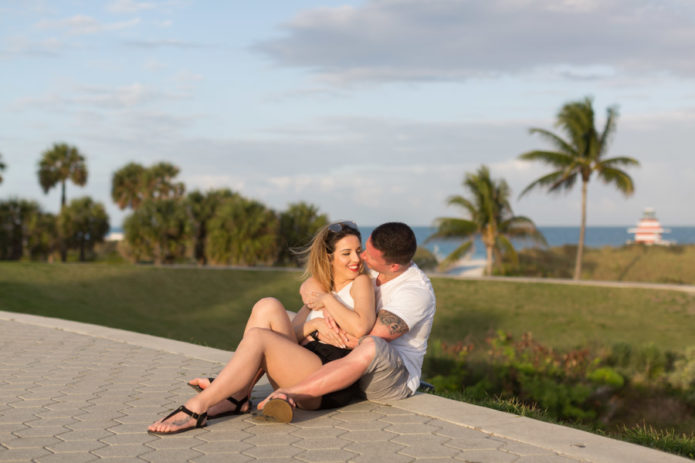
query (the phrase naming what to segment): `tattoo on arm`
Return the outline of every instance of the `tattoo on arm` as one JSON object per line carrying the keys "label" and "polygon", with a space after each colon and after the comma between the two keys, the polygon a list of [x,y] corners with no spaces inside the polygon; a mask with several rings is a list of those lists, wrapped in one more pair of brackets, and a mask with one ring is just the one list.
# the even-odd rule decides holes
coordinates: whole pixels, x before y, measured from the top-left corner
{"label": "tattoo on arm", "polygon": [[400,335],[405,333],[409,331],[407,324],[399,317],[385,310],[380,310],[378,313],[378,319],[383,325],[388,326],[390,335]]}

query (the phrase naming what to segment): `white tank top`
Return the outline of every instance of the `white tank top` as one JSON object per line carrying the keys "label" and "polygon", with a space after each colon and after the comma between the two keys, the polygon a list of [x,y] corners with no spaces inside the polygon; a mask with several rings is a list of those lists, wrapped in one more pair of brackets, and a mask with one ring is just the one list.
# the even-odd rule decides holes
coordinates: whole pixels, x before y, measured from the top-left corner
{"label": "white tank top", "polygon": [[[354,301],[350,293],[352,285],[355,280],[351,281],[338,292],[332,291],[332,293],[336,298],[340,302],[350,309],[354,311]],[[305,321],[309,321],[318,318],[323,318],[324,316],[323,310],[311,310]]]}

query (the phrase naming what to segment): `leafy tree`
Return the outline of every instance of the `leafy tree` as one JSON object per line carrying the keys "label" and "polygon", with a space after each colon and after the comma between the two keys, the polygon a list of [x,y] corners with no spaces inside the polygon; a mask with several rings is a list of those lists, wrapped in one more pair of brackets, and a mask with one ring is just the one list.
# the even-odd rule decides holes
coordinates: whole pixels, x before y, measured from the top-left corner
{"label": "leafy tree", "polygon": [[145,199],[176,199],[183,196],[185,189],[184,183],[173,181],[179,172],[179,168],[169,163],[161,162],[147,168],[137,163],[132,162],[113,173],[111,195],[114,202],[122,209],[129,207],[136,210]]}
{"label": "leafy tree", "polygon": [[49,192],[48,191],[59,183],[61,184],[61,207],[66,205],[66,181],[71,180],[75,185],[84,186],[87,181],[87,171],[85,157],[80,153],[76,147],[68,145],[64,143],[55,143],[52,148],[44,152],[39,162],[39,171],[38,169],[39,182],[45,194]]}
{"label": "leafy tree", "polygon": [[193,254],[195,259],[199,265],[207,265],[206,245],[209,227],[208,223],[215,213],[219,205],[227,199],[235,198],[237,194],[228,189],[220,189],[203,193],[197,190],[188,194],[186,198],[185,205],[191,224],[191,233],[193,240]]}
{"label": "leafy tree", "polygon": [[274,262],[277,255],[277,236],[278,220],[274,212],[268,209],[260,202],[239,196],[232,198],[226,199],[218,208],[215,214],[209,223],[209,233],[207,245],[207,251],[210,261],[216,264],[251,265]]}
{"label": "leafy tree", "polygon": [[146,259],[153,259],[155,264],[172,263],[186,254],[186,241],[189,235],[189,223],[185,208],[182,202],[176,199],[163,199],[159,200],[147,199],[124,221],[125,239],[129,247],[129,253],[135,260]]}
{"label": "leafy tree", "polygon": [[47,260],[52,261],[54,252],[59,248],[60,241],[57,226],[57,219],[54,214],[38,211],[28,217],[26,231],[27,231],[26,250],[32,260]]}
{"label": "leafy tree", "polygon": [[155,164],[145,171],[143,182],[145,197],[155,199],[174,199],[181,198],[185,191],[185,185],[181,182],[174,182],[174,178],[179,174],[180,170],[178,167],[166,162],[162,162]]}
{"label": "leafy tree", "polygon": [[520,197],[537,187],[546,189],[550,192],[568,191],[574,186],[577,180],[581,179],[582,186],[581,199],[581,217],[580,234],[575,264],[574,279],[578,280],[581,276],[582,259],[585,237],[588,184],[594,172],[605,184],[612,184],[627,197],[634,192],[633,180],[621,167],[639,166],[639,162],[632,158],[623,156],[604,159],[611,137],[615,133],[618,113],[616,108],[608,108],[604,129],[600,132],[595,128],[594,113],[590,97],[583,100],[566,103],[557,114],[556,126],[563,132],[566,138],[541,128],[531,128],[530,133],[539,135],[553,146],[554,150],[534,150],[519,155],[520,160],[539,161],[550,166],[552,171],[534,181],[523,190]]}
{"label": "leafy tree", "polygon": [[289,204],[287,211],[282,212],[279,216],[278,246],[279,252],[277,260],[279,264],[299,266],[303,264],[301,257],[293,251],[307,245],[320,228],[324,226],[328,223],[328,218],[325,213],[320,215],[316,206],[302,202]]}
{"label": "leafy tree", "polygon": [[122,210],[126,208],[137,209],[142,201],[144,196],[142,185],[144,174],[146,170],[142,165],[131,162],[113,174],[111,195],[113,200],[118,206]]}
{"label": "leafy tree", "polygon": [[101,203],[95,202],[89,197],[84,197],[70,201],[69,205],[61,209],[57,223],[60,234],[64,239],[69,248],[79,250],[79,261],[85,261],[88,253],[93,256],[95,244],[103,241],[109,230],[109,219],[104,207]]}
{"label": "leafy tree", "polygon": [[6,168],[6,163],[5,165],[2,161],[2,155],[0,152],[0,185],[3,181],[3,178],[1,174]]}
{"label": "leafy tree", "polygon": [[4,201],[0,201],[0,259],[5,260],[18,260],[23,257],[25,249],[25,244],[29,235],[29,223],[31,218],[40,212],[40,206],[34,201],[29,201],[21,199],[14,198]]}
{"label": "leafy tree", "polygon": [[531,220],[522,216],[514,216],[509,200],[510,190],[504,179],[497,180],[491,179],[488,167],[483,164],[475,174],[466,174],[462,185],[469,195],[469,199],[459,195],[450,196],[448,204],[462,207],[467,213],[468,218],[440,218],[436,220],[437,230],[428,240],[436,238],[465,238],[464,242],[447,257],[441,264],[448,265],[461,258],[473,245],[475,236],[479,236],[486,249],[486,274],[492,274],[493,262],[501,263],[503,253],[514,263],[519,260],[510,238],[527,238],[544,243],[544,239]]}

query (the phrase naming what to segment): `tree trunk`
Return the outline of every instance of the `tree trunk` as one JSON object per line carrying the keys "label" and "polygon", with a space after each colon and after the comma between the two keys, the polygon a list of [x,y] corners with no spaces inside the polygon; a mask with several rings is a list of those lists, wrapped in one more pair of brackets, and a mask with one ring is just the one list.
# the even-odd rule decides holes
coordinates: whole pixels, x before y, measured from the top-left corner
{"label": "tree trunk", "polygon": [[486,245],[486,273],[487,277],[492,275],[493,263],[493,247],[491,246]]}
{"label": "tree trunk", "polygon": [[66,204],[66,182],[64,179],[61,183],[61,210]]}
{"label": "tree trunk", "polygon": [[581,277],[583,251],[585,238],[586,218],[588,182],[583,180],[582,185],[582,192],[581,215],[580,233],[577,251],[574,274],[574,280],[579,280]]}

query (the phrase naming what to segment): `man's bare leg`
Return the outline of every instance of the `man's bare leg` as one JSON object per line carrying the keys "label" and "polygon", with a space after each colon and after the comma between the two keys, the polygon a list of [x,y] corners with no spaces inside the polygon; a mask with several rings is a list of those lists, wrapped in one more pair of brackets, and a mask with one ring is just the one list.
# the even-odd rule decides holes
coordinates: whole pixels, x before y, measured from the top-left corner
{"label": "man's bare leg", "polygon": [[263,408],[270,399],[284,395],[292,399],[302,408],[308,409],[317,408],[321,403],[316,401],[326,394],[346,388],[361,378],[373,360],[376,352],[375,345],[371,338],[367,336],[353,351],[343,358],[329,362],[300,382],[290,387],[281,387],[272,393],[258,405],[259,410]]}

